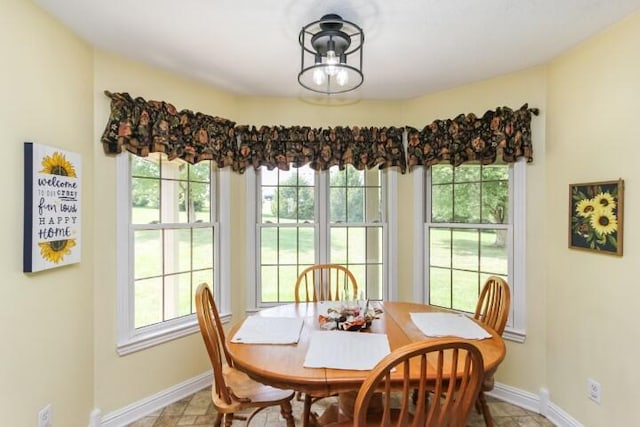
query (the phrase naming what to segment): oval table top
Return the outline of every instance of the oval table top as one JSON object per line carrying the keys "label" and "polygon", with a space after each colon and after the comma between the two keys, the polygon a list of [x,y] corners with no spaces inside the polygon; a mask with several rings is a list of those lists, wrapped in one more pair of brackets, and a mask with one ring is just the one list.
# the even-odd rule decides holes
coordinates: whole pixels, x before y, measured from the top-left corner
{"label": "oval table top", "polygon": [[[297,344],[282,345],[234,343],[230,341],[243,322],[235,324],[226,336],[226,344],[237,368],[243,371],[256,380],[272,386],[308,393],[318,396],[358,390],[370,371],[321,368],[307,368],[303,366],[310,340],[313,331],[321,330],[317,316],[327,310],[321,301],[317,303],[295,303],[272,307],[258,312],[256,316],[279,317],[297,317],[303,319],[304,324]],[[386,334],[391,351],[397,348],[415,341],[428,340],[435,342],[445,339],[449,340],[454,339],[470,342],[479,348],[483,356],[485,372],[492,372],[505,357],[506,349],[503,339],[494,331],[480,324],[486,330],[491,334],[491,338],[480,340],[466,340],[459,338],[435,338],[425,336],[411,320],[409,313],[439,311],[443,309],[422,304],[401,302],[376,302],[371,303],[383,311],[367,331]],[[364,332],[345,332],[346,333],[368,333]]]}

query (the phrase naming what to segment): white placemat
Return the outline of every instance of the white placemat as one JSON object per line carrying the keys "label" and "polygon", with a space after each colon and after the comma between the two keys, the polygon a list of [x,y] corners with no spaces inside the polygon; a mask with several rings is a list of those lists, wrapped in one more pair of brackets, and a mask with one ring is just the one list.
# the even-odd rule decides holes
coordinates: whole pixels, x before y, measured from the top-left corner
{"label": "white placemat", "polygon": [[298,342],[303,325],[303,319],[297,318],[250,316],[244,322],[232,338],[231,342],[235,343],[256,344],[293,344]]}
{"label": "white placemat", "polygon": [[351,370],[370,370],[382,359],[391,352],[386,334],[380,334],[361,332],[335,331],[314,331],[311,336],[310,343],[303,366],[311,368],[327,368]]}
{"label": "white placemat", "polygon": [[491,334],[465,315],[453,313],[429,312],[427,313],[410,313],[411,319],[416,326],[427,336],[432,337],[452,336],[467,339],[483,339],[490,338]]}

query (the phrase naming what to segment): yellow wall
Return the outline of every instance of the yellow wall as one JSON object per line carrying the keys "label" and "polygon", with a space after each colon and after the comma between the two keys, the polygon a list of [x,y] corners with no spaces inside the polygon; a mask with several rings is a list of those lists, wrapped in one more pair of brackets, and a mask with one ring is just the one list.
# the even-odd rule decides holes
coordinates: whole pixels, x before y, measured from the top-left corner
{"label": "yellow wall", "polygon": [[[0,412],[6,425],[35,425],[37,411],[50,401],[54,408],[54,426],[85,426],[94,406],[110,413],[206,371],[209,365],[197,334],[122,357],[116,356],[116,284],[115,159],[104,155],[99,139],[109,114],[109,101],[102,91],[126,91],[135,96],[172,102],[178,109],[187,108],[249,124],[364,125],[423,125],[434,119],[470,112],[478,114],[501,105],[517,108],[526,102],[542,111],[533,121],[535,161],[527,166],[527,289],[527,341],[523,344],[508,343],[508,356],[498,372],[498,381],[532,393],[548,386],[552,402],[588,426],[633,425],[631,405],[639,398],[634,386],[640,383],[633,359],[640,333],[633,326],[636,300],[640,292],[634,282],[638,230],[629,219],[625,227],[625,257],[619,258],[567,250],[567,184],[623,177],[627,183],[625,217],[632,219],[638,206],[632,163],[637,144],[634,103],[640,96],[640,16],[635,15],[545,66],[406,101],[360,103],[339,107],[319,107],[297,100],[236,97],[108,53],[93,50],[36,7],[22,0],[0,0],[0,44],[4,59],[0,72],[0,134],[10,160],[3,169],[6,183],[22,182],[22,142],[29,140],[79,152],[83,157],[83,248],[82,263],[28,276],[21,272],[22,212],[22,184],[5,186],[5,200],[14,208],[1,211],[6,245],[2,259],[4,279],[0,291],[0,322],[4,347],[0,359]],[[412,298],[412,174],[399,176],[399,298]],[[245,176],[232,175],[232,275],[235,283],[245,283],[245,255]],[[591,376],[603,384],[603,405],[596,405],[586,399],[586,378]],[[246,292],[243,286],[233,286],[232,303],[235,321],[244,315]]]}
{"label": "yellow wall", "polygon": [[234,97],[188,80],[129,61],[121,57],[97,51],[95,55],[95,86],[92,91],[95,98],[95,127],[92,142],[95,159],[95,194],[101,195],[95,199],[95,238],[99,245],[97,257],[100,261],[95,268],[95,405],[107,414],[205,372],[210,366],[199,334],[195,334],[148,349],[120,357],[115,350],[117,340],[116,235],[116,159],[112,156],[106,156],[99,141],[109,116],[110,100],[103,93],[105,89],[114,92],[128,92],[135,97],[140,96],[148,100],[163,100],[173,103],[178,110],[185,109],[205,112],[233,119],[237,101]]}
{"label": "yellow wall", "polygon": [[[545,218],[547,344],[547,380],[553,401],[584,424],[591,426],[629,426],[638,424],[637,407],[640,379],[637,353],[640,347],[640,330],[637,325],[640,290],[638,283],[638,245],[640,230],[635,224],[640,205],[638,163],[640,152],[640,138],[638,130],[638,102],[640,92],[640,14],[635,14],[607,31],[552,62],[549,67],[546,196],[539,210]],[[622,258],[567,249],[568,184],[619,179],[625,179],[626,188],[624,212],[624,254]],[[598,379],[602,386],[602,404],[598,405],[585,399],[587,377]]]}
{"label": "yellow wall", "polygon": [[[2,426],[36,426],[38,410],[52,402],[54,426],[86,426],[94,404],[93,351],[94,235],[93,182],[92,49],[30,2],[22,0],[0,0],[0,7],[0,138],[4,158],[2,170],[3,192],[3,207],[0,211],[3,245],[0,267],[2,274],[0,289],[0,414]],[[82,242],[81,263],[32,274],[22,274],[23,210],[23,144],[26,140],[79,153],[82,157]]]}

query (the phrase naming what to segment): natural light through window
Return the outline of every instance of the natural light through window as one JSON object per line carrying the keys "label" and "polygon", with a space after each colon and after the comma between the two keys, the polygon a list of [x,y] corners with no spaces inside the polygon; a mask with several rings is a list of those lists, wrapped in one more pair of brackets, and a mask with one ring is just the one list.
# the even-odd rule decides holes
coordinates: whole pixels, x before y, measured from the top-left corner
{"label": "natural light through window", "polygon": [[178,159],[169,161],[164,154],[152,153],[148,157],[128,156],[128,233],[128,274],[121,298],[127,317],[121,320],[121,341],[129,341],[135,337],[162,334],[165,329],[175,331],[187,324],[195,325],[194,295],[198,285],[204,281],[214,288],[218,285],[215,280],[216,222],[215,174],[208,160],[192,165]]}
{"label": "natural light through window", "polygon": [[349,165],[341,172],[336,166],[328,172],[317,173],[308,167],[292,168],[288,171],[263,169],[259,170],[258,208],[259,250],[257,255],[259,260],[259,304],[269,304],[294,301],[294,284],[298,275],[305,267],[318,263],[335,263],[347,266],[355,275],[360,289],[371,299],[382,299],[384,284],[385,205],[383,199],[383,177],[379,170],[359,171]]}
{"label": "natural light through window", "polygon": [[446,165],[435,165],[430,168],[430,197],[426,214],[427,235],[429,252],[428,266],[429,290],[429,300],[431,304],[473,313],[480,290],[489,275],[500,276],[509,282],[509,254],[512,247],[509,241],[511,234],[509,188],[509,165],[465,165],[457,167]]}

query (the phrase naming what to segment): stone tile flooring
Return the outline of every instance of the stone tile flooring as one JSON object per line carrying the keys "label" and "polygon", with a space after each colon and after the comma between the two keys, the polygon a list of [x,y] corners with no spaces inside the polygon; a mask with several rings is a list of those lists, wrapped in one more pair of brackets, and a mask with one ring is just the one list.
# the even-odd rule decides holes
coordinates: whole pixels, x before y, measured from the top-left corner
{"label": "stone tile flooring", "polygon": [[[170,405],[129,425],[129,427],[176,427],[180,426],[201,427],[212,427],[215,417],[215,410],[211,403],[211,389],[206,389]],[[525,410],[513,405],[488,397],[489,405],[496,427],[553,427],[553,424],[541,415]],[[278,406],[261,412],[251,421],[251,427],[278,427],[287,425],[280,417]],[[482,416],[474,410],[469,423],[469,427],[480,427],[485,425]],[[302,412],[302,403],[293,398],[293,410],[297,425],[302,425],[299,417]],[[322,406],[330,404],[332,397],[316,403],[313,408],[314,412],[322,413]],[[233,422],[233,426],[243,426],[245,422],[238,420]]]}

